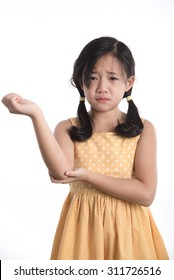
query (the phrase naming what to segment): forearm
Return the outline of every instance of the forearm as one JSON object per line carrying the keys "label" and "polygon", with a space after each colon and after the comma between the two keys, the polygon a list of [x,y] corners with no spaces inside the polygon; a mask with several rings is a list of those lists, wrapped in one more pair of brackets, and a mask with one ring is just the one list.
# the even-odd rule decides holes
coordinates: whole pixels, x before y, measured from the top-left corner
{"label": "forearm", "polygon": [[31,117],[33,124],[36,136],[40,150],[42,157],[49,171],[55,178],[60,179],[66,178],[65,174],[65,170],[72,168],[72,167],[65,156],[60,146],[56,140],[52,132],[46,122],[42,112],[39,108],[37,112]]}
{"label": "forearm", "polygon": [[16,114],[20,114],[28,116],[32,119],[33,124],[39,147],[44,161],[49,171],[54,177],[58,179],[62,179],[66,178],[65,171],[73,168],[73,160],[68,154],[70,153],[66,152],[66,157],[64,151],[58,143],[60,143],[56,139],[52,133],[45,120],[42,112],[36,103],[34,103],[31,101],[23,98],[19,95],[14,93],[10,93],[3,97],[2,102],[8,109],[11,113]]}
{"label": "forearm", "polygon": [[113,196],[118,198],[132,203],[136,203],[145,206],[149,206],[152,202],[154,197],[154,193],[152,190],[155,188],[152,188],[141,181],[137,179],[132,178],[132,179],[117,178],[96,173],[89,171],[88,170],[85,176],[85,181],[93,185],[99,190]]}

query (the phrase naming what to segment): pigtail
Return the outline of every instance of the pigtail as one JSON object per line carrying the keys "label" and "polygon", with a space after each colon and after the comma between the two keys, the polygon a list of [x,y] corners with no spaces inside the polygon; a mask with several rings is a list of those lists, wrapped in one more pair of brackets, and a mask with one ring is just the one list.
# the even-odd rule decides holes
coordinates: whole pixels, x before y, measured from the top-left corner
{"label": "pigtail", "polygon": [[127,98],[128,105],[128,109],[125,122],[124,123],[120,123],[117,125],[115,130],[117,135],[119,135],[123,137],[134,137],[140,134],[141,134],[142,131],[144,126],[143,127],[143,123],[139,115],[138,109],[133,101],[130,93],[132,93],[129,91],[125,93],[123,98]]}
{"label": "pigtail", "polygon": [[69,133],[72,140],[82,142],[86,140],[92,136],[92,127],[89,115],[86,109],[85,103],[85,99],[84,94],[82,94],[80,100],[79,105],[77,111],[78,122],[78,126],[74,126],[74,125],[69,129]]}

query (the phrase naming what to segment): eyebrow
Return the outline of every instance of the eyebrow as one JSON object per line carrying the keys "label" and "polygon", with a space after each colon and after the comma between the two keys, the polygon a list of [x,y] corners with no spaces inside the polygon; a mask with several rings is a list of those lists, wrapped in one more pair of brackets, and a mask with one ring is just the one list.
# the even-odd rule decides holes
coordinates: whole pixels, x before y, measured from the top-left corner
{"label": "eyebrow", "polygon": [[[115,72],[109,71],[106,71],[107,74],[115,75],[119,75]],[[95,71],[95,70],[91,72],[91,74],[95,74],[99,72],[97,71]]]}
{"label": "eyebrow", "polygon": [[115,75],[119,75],[116,73],[111,71],[107,71],[107,74]]}

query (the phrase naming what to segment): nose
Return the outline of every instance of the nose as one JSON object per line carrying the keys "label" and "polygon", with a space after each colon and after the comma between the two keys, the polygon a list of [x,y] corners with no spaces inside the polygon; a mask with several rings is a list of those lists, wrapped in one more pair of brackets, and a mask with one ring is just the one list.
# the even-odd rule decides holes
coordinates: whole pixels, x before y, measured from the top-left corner
{"label": "nose", "polygon": [[105,79],[104,78],[100,78],[97,85],[97,89],[96,92],[99,93],[107,93],[108,92],[107,87],[107,83]]}

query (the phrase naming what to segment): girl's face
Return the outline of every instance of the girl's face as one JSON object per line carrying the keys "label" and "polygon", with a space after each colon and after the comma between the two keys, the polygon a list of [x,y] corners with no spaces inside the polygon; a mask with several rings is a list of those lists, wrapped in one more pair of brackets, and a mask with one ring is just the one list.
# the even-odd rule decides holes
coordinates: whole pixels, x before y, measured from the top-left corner
{"label": "girl's face", "polygon": [[109,53],[100,58],[96,63],[92,71],[90,79],[91,79],[89,88],[83,82],[82,86],[85,96],[90,105],[92,110],[103,112],[110,111],[116,109],[118,105],[122,99],[125,92],[129,90],[133,86],[134,80],[134,76],[127,78],[124,72],[120,63],[117,58],[113,57],[113,55]]}

